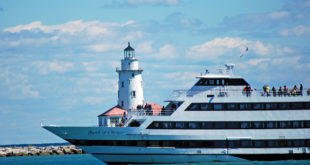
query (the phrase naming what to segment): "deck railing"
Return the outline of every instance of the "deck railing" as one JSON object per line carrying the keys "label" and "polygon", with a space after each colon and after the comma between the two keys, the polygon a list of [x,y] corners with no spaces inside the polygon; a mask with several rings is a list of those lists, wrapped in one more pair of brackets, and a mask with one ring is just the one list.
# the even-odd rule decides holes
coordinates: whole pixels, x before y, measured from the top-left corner
{"label": "deck railing", "polygon": [[213,88],[215,89],[201,90],[192,90],[194,89],[188,90],[177,90],[173,91],[171,95],[168,97],[167,101],[179,100],[183,100],[188,97],[229,97],[233,96],[244,97],[310,97],[310,89],[305,89],[301,91],[299,90],[291,90],[283,91],[279,92],[278,90],[274,91],[270,90],[269,92],[265,91],[262,89],[252,89],[249,91],[238,89]]}
{"label": "deck railing", "polygon": [[161,109],[163,110],[155,109],[156,110],[148,109],[140,109],[138,110],[132,110],[130,113],[131,116],[169,116],[177,109]]}

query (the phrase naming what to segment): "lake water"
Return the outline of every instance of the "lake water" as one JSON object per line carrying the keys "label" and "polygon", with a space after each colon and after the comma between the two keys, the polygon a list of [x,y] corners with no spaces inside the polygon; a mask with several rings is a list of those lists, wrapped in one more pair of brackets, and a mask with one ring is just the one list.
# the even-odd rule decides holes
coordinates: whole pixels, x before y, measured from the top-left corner
{"label": "lake water", "polygon": [[[29,156],[9,157],[0,157],[0,165],[105,165],[105,164],[88,154],[79,154],[75,155],[64,155],[42,156]],[[208,163],[177,164],[180,165],[277,165],[281,164],[286,165],[308,165],[310,164],[310,160],[289,160],[287,161],[263,161],[241,162],[216,162]]]}

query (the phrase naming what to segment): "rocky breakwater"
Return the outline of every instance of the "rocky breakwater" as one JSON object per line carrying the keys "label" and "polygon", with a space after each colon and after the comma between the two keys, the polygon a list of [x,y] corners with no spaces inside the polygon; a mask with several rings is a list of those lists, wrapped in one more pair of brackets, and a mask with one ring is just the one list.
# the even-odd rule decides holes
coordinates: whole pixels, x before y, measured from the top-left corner
{"label": "rocky breakwater", "polygon": [[86,153],[81,149],[80,149],[73,145],[65,145],[63,146],[51,146],[39,147],[35,146],[21,147],[0,147],[0,157],[19,156],[26,156],[45,155],[55,155],[74,154],[81,154]]}

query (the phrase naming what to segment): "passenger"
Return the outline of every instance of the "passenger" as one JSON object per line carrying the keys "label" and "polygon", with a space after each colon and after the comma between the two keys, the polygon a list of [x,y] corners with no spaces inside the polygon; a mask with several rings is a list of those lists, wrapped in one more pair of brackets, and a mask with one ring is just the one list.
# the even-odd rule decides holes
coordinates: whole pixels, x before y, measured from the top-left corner
{"label": "passenger", "polygon": [[248,84],[245,88],[246,96],[249,97],[250,95],[251,88]]}
{"label": "passenger", "polygon": [[310,93],[310,89],[307,90],[307,94],[309,97]]}
{"label": "passenger", "polygon": [[270,87],[268,85],[266,88],[267,97],[270,96]]}
{"label": "passenger", "polygon": [[280,85],[280,88],[278,90],[278,96],[280,96],[281,98],[282,94],[282,87]]}
{"label": "passenger", "polygon": [[263,86],[263,92],[264,90],[263,96],[266,96],[266,88],[267,90],[266,85]]}
{"label": "passenger", "polygon": [[284,96],[287,96],[288,94],[288,87],[287,89],[286,85],[284,85],[284,89],[283,90]]}
{"label": "passenger", "polygon": [[300,95],[302,96],[303,94],[303,85],[301,84],[300,83],[299,94]]}
{"label": "passenger", "polygon": [[273,96],[276,97],[276,90],[274,86],[273,85],[272,90]]}
{"label": "passenger", "polygon": [[292,94],[294,97],[297,93],[297,87],[296,84],[292,90]]}

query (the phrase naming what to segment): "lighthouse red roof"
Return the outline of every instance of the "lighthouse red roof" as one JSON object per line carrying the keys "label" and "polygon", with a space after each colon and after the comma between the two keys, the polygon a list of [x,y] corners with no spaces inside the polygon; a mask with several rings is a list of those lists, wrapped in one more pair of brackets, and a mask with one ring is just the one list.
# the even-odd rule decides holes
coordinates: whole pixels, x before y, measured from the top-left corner
{"label": "lighthouse red roof", "polygon": [[129,113],[124,109],[120,108],[118,105],[113,107],[112,108],[105,112],[99,115],[98,117],[103,116],[123,116],[124,112],[127,114]]}

